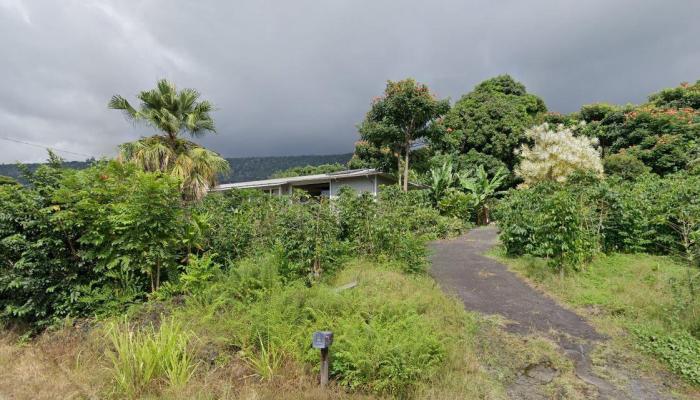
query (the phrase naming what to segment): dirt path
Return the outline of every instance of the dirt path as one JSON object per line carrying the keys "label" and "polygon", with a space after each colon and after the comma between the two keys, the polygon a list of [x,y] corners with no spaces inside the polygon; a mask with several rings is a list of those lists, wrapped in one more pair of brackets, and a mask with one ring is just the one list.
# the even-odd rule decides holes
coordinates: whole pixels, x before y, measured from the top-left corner
{"label": "dirt path", "polygon": [[[532,288],[505,266],[482,255],[496,244],[498,239],[497,227],[489,226],[475,229],[457,239],[443,240],[432,243],[431,274],[445,291],[457,295],[468,309],[486,314],[498,314],[509,320],[505,329],[512,333],[524,335],[531,334],[546,336],[558,344],[563,354],[573,361],[577,377],[597,389],[600,399],[671,399],[672,397],[661,394],[655,384],[640,380],[631,373],[626,373],[628,381],[624,388],[619,388],[593,373],[589,353],[597,343],[606,339],[578,314],[564,308],[550,298]],[[515,390],[511,394],[515,398],[540,398],[537,394],[531,397]],[[532,382],[521,382],[529,386]]]}

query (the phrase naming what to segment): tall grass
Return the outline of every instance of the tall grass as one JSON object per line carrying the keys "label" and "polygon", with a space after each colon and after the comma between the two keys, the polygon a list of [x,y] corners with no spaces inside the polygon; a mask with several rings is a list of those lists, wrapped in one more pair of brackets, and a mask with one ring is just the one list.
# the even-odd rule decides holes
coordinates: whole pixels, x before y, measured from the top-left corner
{"label": "tall grass", "polygon": [[271,381],[280,371],[283,365],[284,359],[284,352],[281,346],[276,345],[269,340],[266,342],[260,334],[258,340],[259,344],[257,349],[252,349],[248,353],[244,353],[243,358],[246,363],[255,373],[261,381]]}
{"label": "tall grass", "polygon": [[193,338],[192,333],[185,330],[180,322],[174,319],[170,319],[162,322],[157,329],[152,325],[140,330],[125,321],[112,323],[107,327],[106,334],[113,347],[106,354],[111,363],[111,367],[115,386],[118,392],[130,398],[134,398],[140,395],[152,384],[166,384],[171,387],[183,387],[193,375],[197,366],[193,358],[193,352],[190,345]]}
{"label": "tall grass", "polygon": [[[253,375],[264,381],[284,380],[293,369],[318,371],[319,352],[310,346],[311,334],[317,330],[332,330],[336,336],[331,351],[331,375],[335,383],[350,391],[402,398],[412,397],[423,387],[439,376],[451,351],[471,351],[463,345],[467,331],[477,323],[463,309],[461,304],[445,296],[429,277],[402,274],[402,265],[376,265],[363,261],[352,262],[332,280],[308,287],[301,282],[278,284],[260,284],[259,279],[251,279],[254,294],[239,285],[248,279],[247,267],[252,264],[259,271],[274,269],[277,260],[268,256],[241,262],[228,273],[237,283],[224,279],[225,285],[213,284],[208,290],[220,292],[218,296],[203,296],[211,299],[212,306],[192,302],[175,313],[177,318],[190,321],[198,332],[221,344],[222,348],[238,349],[236,353]],[[334,288],[354,281],[358,284],[351,289],[339,291]],[[472,370],[467,376],[473,377],[479,373]]]}

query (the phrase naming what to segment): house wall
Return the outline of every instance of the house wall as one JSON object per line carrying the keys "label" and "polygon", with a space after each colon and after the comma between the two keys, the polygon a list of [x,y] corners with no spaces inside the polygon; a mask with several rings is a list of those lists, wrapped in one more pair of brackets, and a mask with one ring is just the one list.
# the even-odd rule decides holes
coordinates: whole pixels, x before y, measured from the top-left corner
{"label": "house wall", "polygon": [[330,193],[330,197],[333,198],[337,196],[342,186],[348,186],[352,188],[359,193],[364,192],[369,192],[375,194],[375,176],[363,176],[361,177],[357,177],[341,179],[338,179],[331,181]]}

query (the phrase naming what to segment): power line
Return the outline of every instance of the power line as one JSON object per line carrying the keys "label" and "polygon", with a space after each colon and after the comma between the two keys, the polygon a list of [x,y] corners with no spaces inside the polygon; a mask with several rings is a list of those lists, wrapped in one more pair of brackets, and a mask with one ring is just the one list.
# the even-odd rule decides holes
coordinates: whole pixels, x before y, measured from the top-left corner
{"label": "power line", "polygon": [[7,137],[0,137],[0,139],[12,142],[23,144],[46,149],[58,152],[68,153],[70,154],[94,158],[94,156],[92,155],[66,150],[56,148],[35,143],[28,142],[20,140]]}

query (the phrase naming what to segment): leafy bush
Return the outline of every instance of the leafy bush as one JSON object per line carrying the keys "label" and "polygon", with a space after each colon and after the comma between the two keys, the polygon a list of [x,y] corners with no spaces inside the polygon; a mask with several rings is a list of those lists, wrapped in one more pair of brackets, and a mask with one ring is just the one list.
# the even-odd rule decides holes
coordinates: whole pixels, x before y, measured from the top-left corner
{"label": "leafy bush", "polygon": [[513,255],[529,254],[549,259],[552,266],[561,271],[567,266],[579,267],[592,256],[596,248],[597,232],[592,224],[593,216],[590,206],[573,191],[566,190],[560,183],[544,183],[527,190],[514,190],[500,203],[497,212],[501,234],[501,240],[509,253]]}
{"label": "leafy bush", "polygon": [[640,176],[647,174],[652,170],[633,155],[625,153],[619,153],[608,156],[603,160],[604,170],[606,174],[611,175],[618,176],[623,179],[628,180],[634,180]]}
{"label": "leafy bush", "polygon": [[67,316],[82,316],[107,311],[118,311],[127,303],[143,299],[148,290],[156,290],[162,280],[174,277],[180,260],[198,244],[198,229],[191,229],[193,219],[187,218],[179,198],[179,183],[174,179],[158,174],[141,172],[133,166],[104,161],[81,171],[63,169],[57,161],[27,176],[30,186],[4,185],[0,186],[0,257],[3,261],[0,267],[0,318],[41,328]]}
{"label": "leafy bush", "polygon": [[113,162],[65,176],[52,200],[57,203],[54,219],[64,229],[82,231],[77,240],[81,248],[81,257],[84,261],[94,263],[94,272],[114,278],[117,284],[126,287],[133,285],[139,287],[143,285],[139,278],[147,277],[151,292],[159,287],[162,273],[172,272],[182,257],[181,249],[185,247],[187,221],[184,217],[184,209],[177,197],[179,193],[178,181],[168,176],[157,173],[143,173],[133,166]]}
{"label": "leafy bush", "polygon": [[438,208],[443,215],[450,217],[454,217],[464,221],[470,221],[475,213],[475,202],[472,195],[455,189],[446,191],[446,192],[438,202]]}
{"label": "leafy bush", "polygon": [[356,315],[345,320],[336,328],[340,333],[334,343],[334,350],[331,370],[341,385],[356,389],[363,389],[378,393],[384,393],[402,396],[410,394],[417,382],[426,376],[432,376],[446,358],[445,349],[436,333],[421,316],[409,308],[392,306],[382,309],[367,320],[367,316]]}
{"label": "leafy bush", "polygon": [[221,265],[215,262],[210,254],[205,254],[201,256],[191,254],[188,257],[187,264],[184,268],[184,272],[179,275],[175,281],[165,282],[154,295],[160,299],[166,299],[175,295],[180,294],[195,295],[200,292],[213,281],[220,277],[222,272]]}
{"label": "leafy bush", "polygon": [[[511,191],[498,208],[499,223],[503,233],[501,238],[508,252],[515,255],[528,254],[547,257],[552,255],[548,247],[575,250],[581,245],[606,251],[638,252],[643,251],[679,256],[694,263],[698,261],[698,233],[700,229],[700,208],[697,200],[700,196],[700,180],[697,176],[677,175],[661,178],[654,175],[648,175],[633,182],[624,182],[619,179],[574,181],[567,184],[554,184],[538,185],[531,189]],[[553,227],[563,230],[566,234],[551,237]],[[557,216],[551,213],[556,209],[567,214]],[[573,256],[581,260],[588,258],[579,256]],[[552,240],[560,244],[554,245]]]}
{"label": "leafy bush", "polygon": [[513,151],[526,141],[524,133],[546,109],[543,100],[535,95],[527,93],[525,86],[505,74],[487,80],[477,85],[473,91],[463,96],[446,115],[439,125],[442,129],[438,130],[430,139],[431,147],[445,153],[459,153],[468,154],[472,150],[480,154],[491,157],[505,164],[510,172],[518,161]]}
{"label": "leafy bush", "polygon": [[282,252],[284,262],[280,272],[287,279],[305,278],[310,279],[319,279],[322,272],[332,274],[339,265],[345,254],[344,245],[338,240],[339,232],[339,223],[337,219],[337,215],[332,211],[328,199],[312,200],[302,203],[294,202],[280,209],[275,218],[275,243]]}
{"label": "leafy bush", "polygon": [[696,110],[700,110],[700,80],[693,84],[683,83],[677,87],[663,90],[650,96],[649,101],[655,105],[660,107],[681,109],[684,108],[691,108]]}
{"label": "leafy bush", "polygon": [[160,298],[197,292],[229,265],[241,259],[272,251],[280,262],[277,273],[287,281],[302,279],[309,283],[334,274],[349,255],[360,253],[399,261],[411,272],[424,271],[427,264],[425,241],[459,232],[463,225],[460,219],[442,216],[432,206],[426,191],[401,192],[395,187],[387,187],[378,199],[348,192],[337,201],[311,199],[303,196],[273,197],[257,192],[236,191],[210,194],[200,205],[181,202],[179,182],[168,175],[143,172],[133,165],[114,162],[102,162],[80,171],[62,169],[57,162],[51,166],[40,168],[29,177],[30,187],[0,185],[0,291],[1,318],[42,328],[65,317],[119,313],[128,304],[144,300],[150,291]]}

